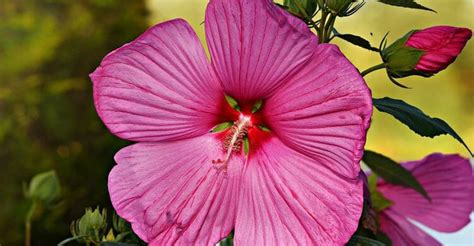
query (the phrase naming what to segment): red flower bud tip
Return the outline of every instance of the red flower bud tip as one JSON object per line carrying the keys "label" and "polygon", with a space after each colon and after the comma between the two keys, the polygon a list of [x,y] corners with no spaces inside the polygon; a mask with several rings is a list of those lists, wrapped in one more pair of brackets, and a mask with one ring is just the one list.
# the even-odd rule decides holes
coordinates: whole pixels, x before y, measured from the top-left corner
{"label": "red flower bud tip", "polygon": [[455,60],[458,55],[459,55],[469,39],[471,38],[472,34],[471,30],[466,28],[460,28],[448,26],[435,26],[423,30],[415,31],[409,38],[405,44],[405,46],[415,48],[425,52],[421,57],[415,68],[417,70],[426,73],[434,74],[444,69]]}

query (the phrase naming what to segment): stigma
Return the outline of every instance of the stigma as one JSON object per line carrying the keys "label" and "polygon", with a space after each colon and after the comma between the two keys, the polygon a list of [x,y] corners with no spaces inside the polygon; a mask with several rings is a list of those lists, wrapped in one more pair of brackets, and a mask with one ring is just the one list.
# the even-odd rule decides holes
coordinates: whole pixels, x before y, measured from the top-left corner
{"label": "stigma", "polygon": [[211,162],[219,169],[217,170],[222,170],[226,173],[227,172],[228,162],[232,156],[232,152],[240,152],[243,142],[243,138],[248,134],[248,130],[252,125],[252,121],[251,116],[242,114],[240,114],[239,119],[236,121],[234,123],[227,134],[225,135],[223,143],[223,148],[225,152],[224,159],[218,159]]}

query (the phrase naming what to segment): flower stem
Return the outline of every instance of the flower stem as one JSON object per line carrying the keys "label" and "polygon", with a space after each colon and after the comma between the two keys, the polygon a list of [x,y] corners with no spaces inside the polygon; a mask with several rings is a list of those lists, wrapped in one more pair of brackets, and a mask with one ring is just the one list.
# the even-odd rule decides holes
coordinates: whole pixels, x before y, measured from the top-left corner
{"label": "flower stem", "polygon": [[33,202],[26,216],[25,221],[25,246],[30,246],[31,244],[31,221],[35,212],[37,207],[37,203],[35,202]]}
{"label": "flower stem", "polygon": [[319,28],[321,33],[321,36],[320,34],[319,39],[320,43],[324,43],[325,37],[325,29],[326,21],[328,13],[327,11],[323,9],[322,12],[320,24]]}
{"label": "flower stem", "polygon": [[360,73],[362,77],[363,77],[368,74],[374,71],[385,68],[386,66],[385,62],[380,64],[376,65],[369,68],[365,70]]}
{"label": "flower stem", "polygon": [[337,15],[331,14],[330,13],[329,18],[327,24],[323,31],[323,38],[322,43],[328,43],[330,40],[330,38],[333,27],[334,26]]}

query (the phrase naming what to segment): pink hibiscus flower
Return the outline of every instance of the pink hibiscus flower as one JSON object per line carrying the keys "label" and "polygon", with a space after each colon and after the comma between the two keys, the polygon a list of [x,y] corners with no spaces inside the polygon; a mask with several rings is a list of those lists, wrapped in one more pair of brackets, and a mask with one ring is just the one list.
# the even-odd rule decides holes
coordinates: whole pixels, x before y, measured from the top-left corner
{"label": "pink hibiscus flower", "polygon": [[442,232],[454,232],[459,230],[470,222],[469,216],[474,207],[474,185],[473,170],[469,160],[456,155],[431,154],[422,160],[403,163],[404,167],[411,171],[427,192],[431,199],[431,202],[415,191],[411,189],[386,183],[382,180],[377,184],[377,188],[385,197],[393,202],[391,206],[380,213],[380,228],[392,241],[393,245],[442,245],[438,241],[414,225],[409,219],[419,222],[435,230]]}
{"label": "pink hibiscus flower", "polygon": [[452,63],[454,62],[472,36],[472,31],[467,28],[461,28],[449,26],[436,26],[425,29],[416,31],[410,36],[405,44],[405,46],[424,51],[424,53],[420,58],[414,69],[430,74],[436,73],[448,67]]}
{"label": "pink hibiscus flower", "polygon": [[[192,28],[184,20],[174,20],[154,26],[132,42],[110,53],[91,76],[94,83],[94,99],[98,114],[110,131],[121,138],[138,142],[119,151],[115,157],[117,164],[109,174],[109,190],[112,204],[120,216],[131,222],[134,232],[141,238],[152,245],[173,244],[214,244],[234,230],[234,243],[246,245],[305,244],[345,244],[356,229],[362,207],[362,183],[358,178],[359,166],[372,109],[370,91],[357,71],[334,45],[318,44],[317,38],[304,23],[272,4],[271,0],[211,0],[206,11],[205,27],[212,63],[208,61],[205,52]],[[209,130],[224,122],[229,122],[234,125],[223,132],[215,133]],[[238,102],[240,111],[230,107],[224,98],[227,94]],[[243,151],[244,139],[248,139],[249,153]],[[261,102],[259,110],[253,107]]]}

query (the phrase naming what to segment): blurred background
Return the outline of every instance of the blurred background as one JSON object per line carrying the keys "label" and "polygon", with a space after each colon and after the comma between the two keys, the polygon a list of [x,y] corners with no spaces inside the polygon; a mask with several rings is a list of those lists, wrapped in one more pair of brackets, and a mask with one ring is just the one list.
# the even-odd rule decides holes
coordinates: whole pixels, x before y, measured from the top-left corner
{"label": "blurred background", "polygon": [[[97,116],[93,104],[91,93],[91,83],[88,76],[107,53],[132,40],[153,24],[178,17],[188,20],[204,42],[204,15],[206,0],[2,0],[0,8],[0,245],[22,245],[24,231],[23,224],[29,205],[24,199],[22,184],[39,172],[55,169],[62,185],[62,198],[52,211],[42,215],[33,223],[32,240],[34,245],[53,245],[70,236],[69,223],[83,214],[86,207],[102,206],[110,208],[106,182],[108,172],[114,164],[113,159],[115,152],[128,143],[109,134]],[[375,97],[388,96],[401,99],[424,110],[427,114],[444,119],[461,135],[470,147],[474,149],[474,85],[472,81],[474,77],[474,45],[471,41],[457,61],[446,70],[430,79],[410,77],[399,81],[414,89],[408,90],[397,87],[389,82],[382,70],[365,77]],[[352,33],[369,39],[373,46],[377,46],[385,33],[390,30],[389,42],[412,30],[441,24],[474,28],[474,0],[419,0],[418,2],[436,10],[436,13],[392,7],[368,0],[366,5],[354,16],[337,20],[336,27],[340,33]],[[399,161],[419,159],[432,152],[457,153],[467,157],[467,151],[451,137],[443,136],[433,139],[420,137],[387,115],[374,111],[373,123],[368,136],[367,148],[382,153]],[[381,62],[378,55],[335,39],[345,54],[360,70]],[[472,245],[474,231],[471,225],[459,233],[448,235],[434,234],[437,238],[454,245],[463,243]]]}

